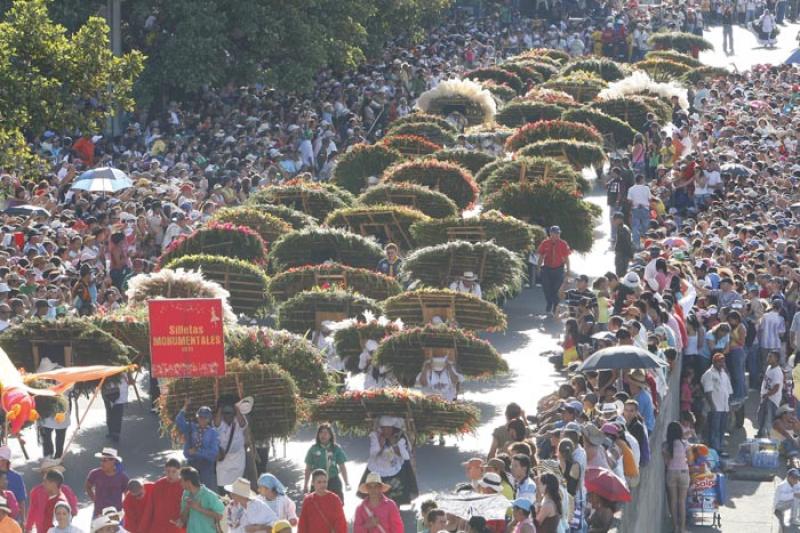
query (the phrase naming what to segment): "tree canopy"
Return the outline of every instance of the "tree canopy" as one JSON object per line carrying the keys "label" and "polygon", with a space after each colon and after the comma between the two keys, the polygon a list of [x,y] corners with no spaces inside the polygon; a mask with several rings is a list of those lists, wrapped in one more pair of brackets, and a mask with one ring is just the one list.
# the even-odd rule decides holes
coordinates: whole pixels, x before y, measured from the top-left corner
{"label": "tree canopy", "polygon": [[133,50],[120,57],[113,56],[109,44],[109,29],[104,19],[91,15],[77,31],[71,33],[62,25],[55,23],[48,15],[48,0],[16,0],[6,12],[0,25],[0,167],[11,166],[28,170],[36,161],[23,142],[48,130],[94,132],[101,129],[105,119],[113,114],[116,108],[133,109],[133,85],[144,64],[144,55]]}

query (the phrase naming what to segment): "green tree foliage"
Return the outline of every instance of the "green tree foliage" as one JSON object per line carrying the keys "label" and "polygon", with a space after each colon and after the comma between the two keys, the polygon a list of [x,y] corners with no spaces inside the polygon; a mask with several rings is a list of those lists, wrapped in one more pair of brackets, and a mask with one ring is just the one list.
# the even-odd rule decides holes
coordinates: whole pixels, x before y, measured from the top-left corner
{"label": "green tree foliage", "polygon": [[132,96],[133,84],[143,67],[144,57],[138,52],[130,52],[120,57],[114,57],[109,46],[108,27],[103,19],[91,16],[75,33],[69,33],[65,27],[52,21],[48,13],[48,0],[16,0],[5,13],[0,24],[0,151],[0,164],[29,171],[36,162],[21,141],[41,134],[47,129],[97,131],[116,108],[131,109],[134,104]]}

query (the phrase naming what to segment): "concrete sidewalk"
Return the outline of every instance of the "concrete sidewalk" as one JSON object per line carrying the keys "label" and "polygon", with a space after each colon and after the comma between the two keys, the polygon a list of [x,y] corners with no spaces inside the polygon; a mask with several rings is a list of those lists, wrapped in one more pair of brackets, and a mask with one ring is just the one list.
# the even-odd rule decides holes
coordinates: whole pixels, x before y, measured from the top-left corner
{"label": "concrete sidewalk", "polygon": [[[713,528],[709,526],[691,526],[687,529],[693,532],[701,532],[718,531],[744,533],[777,533],[781,532],[778,522],[773,513],[773,499],[776,485],[782,480],[785,474],[785,467],[781,466],[776,477],[767,481],[745,479],[745,472],[734,470],[728,473],[729,502],[719,509],[721,520],[721,528]],[[728,441],[727,449],[731,459],[735,458],[739,446],[745,439],[754,437],[758,429],[753,426],[758,406],[758,393],[752,390],[745,408],[744,428],[733,430]],[[782,530],[786,532],[800,531],[796,526]]]}

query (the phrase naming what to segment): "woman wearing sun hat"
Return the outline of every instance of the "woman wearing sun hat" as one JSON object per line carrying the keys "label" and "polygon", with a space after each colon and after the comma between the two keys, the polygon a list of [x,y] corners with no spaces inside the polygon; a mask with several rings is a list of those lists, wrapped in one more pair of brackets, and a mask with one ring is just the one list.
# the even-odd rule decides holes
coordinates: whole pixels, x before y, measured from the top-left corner
{"label": "woman wearing sun hat", "polygon": [[383,482],[379,474],[372,472],[366,477],[365,482],[360,485],[359,492],[368,495],[356,510],[353,529],[353,533],[403,533],[404,525],[396,503],[384,494],[391,489],[390,485]]}
{"label": "woman wearing sun hat", "polygon": [[509,531],[512,533],[537,533],[531,517],[532,511],[532,504],[529,499],[519,498],[512,502],[512,514],[513,518],[509,526]]}

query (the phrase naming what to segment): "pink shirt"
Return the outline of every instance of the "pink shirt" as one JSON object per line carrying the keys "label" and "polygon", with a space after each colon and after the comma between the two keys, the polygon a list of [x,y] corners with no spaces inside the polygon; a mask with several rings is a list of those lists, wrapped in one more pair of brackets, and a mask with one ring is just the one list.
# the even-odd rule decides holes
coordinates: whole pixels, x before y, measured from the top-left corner
{"label": "pink shirt", "polygon": [[[355,514],[354,526],[353,533],[404,533],[404,525],[397,506],[395,502],[383,495],[381,502],[375,507],[370,507],[368,499],[364,500],[358,507]],[[368,527],[369,520],[371,516],[377,517],[382,528],[374,527]]]}
{"label": "pink shirt", "polygon": [[[45,511],[49,498],[44,487],[40,484],[33,488],[30,493],[28,514],[25,524],[25,531],[31,531],[35,525],[38,531],[47,532],[52,525],[52,515],[50,518],[51,522],[47,523],[48,519],[45,515]],[[78,515],[78,503],[77,498],[73,490],[65,484],[62,484],[61,490],[72,510],[72,516]]]}
{"label": "pink shirt", "polygon": [[688,470],[687,454],[686,453],[688,447],[686,441],[682,440],[675,440],[673,443],[673,452],[672,457],[667,464],[667,470],[675,471]]}

